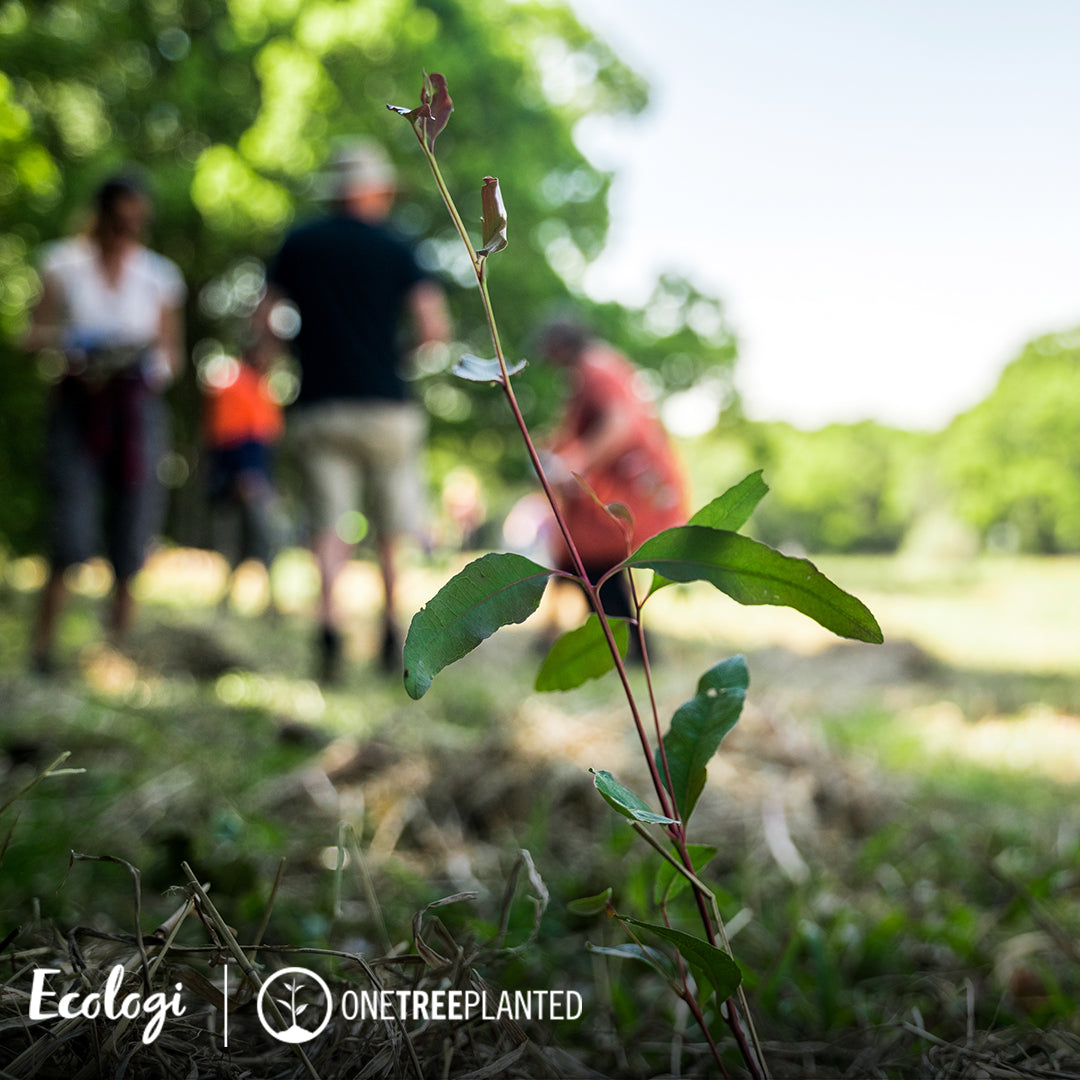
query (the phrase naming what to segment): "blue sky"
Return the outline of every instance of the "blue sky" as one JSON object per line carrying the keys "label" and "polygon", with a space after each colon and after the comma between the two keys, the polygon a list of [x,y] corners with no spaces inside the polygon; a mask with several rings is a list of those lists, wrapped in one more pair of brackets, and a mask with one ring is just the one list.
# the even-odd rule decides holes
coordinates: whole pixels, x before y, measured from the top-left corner
{"label": "blue sky", "polygon": [[969,0],[799,3],[769,0],[571,0],[576,14],[649,79],[654,91],[650,111],[633,122],[586,121],[577,132],[581,146],[597,164],[617,171],[609,248],[585,278],[589,293],[641,302],[659,271],[678,268],[723,298],[742,345],[739,382],[751,416],[787,419],[805,426],[871,417],[909,427],[937,428],[984,395],[1027,338],[1080,323],[1080,3],[1064,0],[1021,3]]}

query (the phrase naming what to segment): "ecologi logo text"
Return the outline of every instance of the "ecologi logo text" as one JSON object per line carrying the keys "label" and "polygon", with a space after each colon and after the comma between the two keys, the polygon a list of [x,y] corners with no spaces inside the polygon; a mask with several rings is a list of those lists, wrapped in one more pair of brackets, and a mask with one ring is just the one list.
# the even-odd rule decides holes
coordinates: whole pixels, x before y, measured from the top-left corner
{"label": "ecologi logo text", "polygon": [[257,1010],[261,1024],[274,1039],[288,1044],[303,1044],[315,1038],[329,1025],[333,1009],[333,1005],[329,986],[319,975],[305,968],[291,967],[278,971],[264,981],[257,998]]}

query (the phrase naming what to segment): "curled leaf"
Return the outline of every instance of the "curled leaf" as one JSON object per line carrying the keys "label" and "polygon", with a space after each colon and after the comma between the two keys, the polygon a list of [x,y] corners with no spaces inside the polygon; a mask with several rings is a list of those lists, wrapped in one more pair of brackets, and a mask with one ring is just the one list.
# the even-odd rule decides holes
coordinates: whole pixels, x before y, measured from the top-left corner
{"label": "curled leaf", "polygon": [[631,820],[654,824],[677,824],[676,820],[664,815],[653,812],[641,798],[621,784],[606,770],[589,769],[594,777],[594,784],[601,795],[616,811]]}
{"label": "curled leaf", "polygon": [[406,107],[387,105],[389,110],[406,117],[412,125],[419,139],[429,153],[433,152],[435,140],[445,127],[453,110],[453,104],[447,89],[446,79],[442,74],[434,73],[429,76],[425,72],[421,90],[421,104],[412,110]]}
{"label": "curled leaf", "polygon": [[[426,79],[425,90],[430,90],[428,97],[430,120],[425,129],[428,149],[432,150],[435,139],[445,127],[453,110],[453,104],[448,92],[446,79],[442,74],[434,73]],[[422,91],[422,101],[424,98],[424,91]]]}
{"label": "curled leaf", "polygon": [[569,902],[567,906],[570,911],[579,915],[593,915],[607,911],[613,891],[611,887],[607,887],[602,893],[576,899]]}
{"label": "curled leaf", "polygon": [[637,943],[628,943],[611,946],[598,946],[587,941],[586,946],[587,951],[598,954],[623,959],[635,959],[645,962],[659,974],[674,984],[676,979],[676,975],[673,964],[663,952]]}
{"label": "curled leaf", "polygon": [[[497,358],[481,358],[471,354],[464,354],[452,369],[455,375],[468,381],[479,382],[504,383],[502,371]],[[507,374],[512,376],[524,369],[528,365],[526,359],[507,366]]]}
{"label": "curled leaf", "polygon": [[477,251],[478,256],[486,256],[502,250],[507,246],[507,216],[497,177],[486,176],[483,181],[481,192],[482,212],[482,247]]}

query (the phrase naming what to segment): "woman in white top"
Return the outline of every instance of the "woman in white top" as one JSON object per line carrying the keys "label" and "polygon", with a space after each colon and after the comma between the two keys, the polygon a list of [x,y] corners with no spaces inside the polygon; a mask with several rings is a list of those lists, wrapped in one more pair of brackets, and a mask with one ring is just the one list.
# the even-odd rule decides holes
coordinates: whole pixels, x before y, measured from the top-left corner
{"label": "woman in white top", "polygon": [[65,374],[53,391],[46,441],[46,483],[51,498],[50,569],[32,642],[32,663],[41,671],[49,670],[56,622],[66,598],[65,571],[98,552],[100,532],[117,580],[107,623],[111,639],[121,642],[132,616],[131,578],[141,567],[147,542],[159,526],[163,500],[156,470],[167,443],[167,421],[161,394],[182,367],[182,306],[187,292],[177,265],[142,246],[141,239],[151,212],[147,193],[133,179],[117,176],[105,182],[96,194],[94,220],[85,234],[56,243],[46,250],[42,265],[43,292],[33,312],[25,343],[27,350],[58,349],[65,358]]}

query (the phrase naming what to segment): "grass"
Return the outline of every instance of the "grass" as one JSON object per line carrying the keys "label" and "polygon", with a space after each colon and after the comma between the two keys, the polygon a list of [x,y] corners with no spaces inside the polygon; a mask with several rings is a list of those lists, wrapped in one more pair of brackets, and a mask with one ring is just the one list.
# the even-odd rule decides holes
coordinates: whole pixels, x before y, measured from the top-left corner
{"label": "grass", "polygon": [[[241,579],[230,611],[218,613],[222,567],[204,553],[169,552],[143,581],[145,611],[127,658],[99,647],[96,608],[108,583],[94,567],[84,573],[62,636],[62,675],[49,682],[24,673],[25,637],[41,569],[33,562],[8,563],[0,596],[0,687],[5,699],[2,790],[13,793],[64,750],[83,772],[46,780],[0,820],[7,841],[0,866],[0,934],[15,951],[79,925],[118,934],[133,928],[133,882],[118,863],[69,861],[71,851],[118,857],[141,869],[144,930],[175,911],[182,863],[190,863],[242,940],[252,940],[267,910],[281,859],[286,867],[264,940],[377,954],[411,953],[412,915],[439,897],[468,890],[478,897],[437,911],[448,940],[479,945],[505,925],[508,945],[521,946],[533,930],[536,888],[520,875],[512,903],[503,894],[518,848],[529,849],[552,897],[533,944],[516,952],[482,951],[485,976],[509,987],[573,986],[587,997],[583,1020],[529,1033],[611,1076],[656,1076],[671,1067],[673,1047],[684,1075],[707,1074],[707,1057],[647,966],[586,953],[585,942],[620,943],[614,922],[570,914],[566,902],[613,886],[618,909],[649,917],[656,863],[592,790],[587,767],[607,768],[643,792],[633,740],[612,686],[598,681],[566,695],[534,695],[537,628],[509,631],[445,672],[419,704],[375,670],[377,594],[370,565],[355,566],[344,597],[351,613],[349,683],[329,692],[310,681],[311,564],[295,552],[274,569],[284,612],[277,620],[259,614],[260,582]],[[689,695],[700,671],[733,650],[750,654],[751,704],[712,766],[694,839],[720,848],[705,874],[717,892],[775,1074],[921,1076],[951,1047],[991,1055],[1001,1075],[1028,1076],[1032,1040],[1076,1037],[1080,813],[1075,800],[1080,754],[1074,614],[1080,586],[1078,562],[1003,560],[928,569],[886,560],[822,560],[827,574],[868,601],[890,639],[882,649],[838,644],[789,611],[739,608],[714,594],[678,587],[657,596],[658,692],[665,714]],[[403,606],[418,607],[450,568],[413,567],[405,578]],[[1057,1068],[1075,1044],[1054,1050]],[[544,618],[573,618],[554,607]]]}

